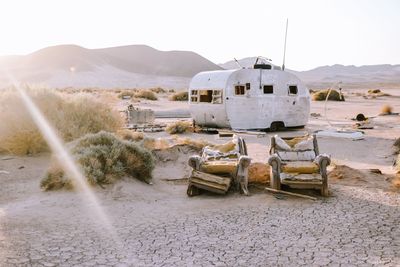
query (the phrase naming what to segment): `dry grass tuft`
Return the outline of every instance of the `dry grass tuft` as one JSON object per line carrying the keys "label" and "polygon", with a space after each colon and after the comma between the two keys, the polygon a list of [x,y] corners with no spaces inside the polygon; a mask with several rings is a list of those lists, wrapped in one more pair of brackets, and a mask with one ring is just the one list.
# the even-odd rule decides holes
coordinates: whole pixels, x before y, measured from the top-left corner
{"label": "dry grass tuft", "polygon": [[[94,185],[100,185],[111,184],[125,176],[130,176],[149,183],[152,177],[152,171],[154,168],[154,160],[152,154],[148,150],[133,142],[118,139],[114,134],[103,131],[95,134],[89,134],[77,140],[72,147],[71,152],[75,159],[80,165],[89,184]],[[74,181],[63,172],[57,163],[53,163],[47,172],[41,183],[42,190],[54,190],[64,188],[74,188]]]}
{"label": "dry grass tuft", "polygon": [[381,111],[381,115],[385,115],[392,114],[392,107],[388,105],[384,105],[383,107],[382,105]]}
{"label": "dry grass tuft", "polygon": [[365,97],[369,97],[368,96],[372,98],[387,96],[389,96],[391,95],[383,92],[379,89],[370,89],[369,91],[368,89],[367,96]]}
{"label": "dry grass tuft", "polygon": [[187,101],[188,99],[188,92],[184,91],[185,92],[181,92],[175,93],[169,97],[169,100],[172,101]]}
{"label": "dry grass tuft", "polygon": [[141,141],[144,139],[144,133],[142,132],[138,132],[126,129],[122,129],[124,130],[121,130],[116,133],[118,137],[119,137],[124,140],[136,142]]}
{"label": "dry grass tuft", "polygon": [[160,87],[155,87],[157,88],[152,88],[149,90],[157,94],[164,93],[168,92],[164,89]]}
{"label": "dry grass tuft", "polygon": [[[89,96],[81,94],[71,96],[48,90],[33,90],[31,89],[26,91],[54,128],[55,128],[62,139],[68,142],[89,133],[95,133],[103,130],[112,132],[118,130],[122,125],[122,120],[118,113],[114,111],[109,107]],[[34,154],[49,150],[47,145],[38,129],[32,119],[30,114],[25,108],[19,95],[15,90],[7,90],[0,93],[0,152],[3,152],[20,155]]]}
{"label": "dry grass tuft", "polygon": [[184,133],[188,131],[192,128],[192,123],[188,121],[178,121],[168,124],[165,130],[167,133],[172,134],[180,134]]}
{"label": "dry grass tuft", "polygon": [[[315,101],[325,101],[326,98],[329,91],[329,89],[325,89],[327,90],[319,90],[312,94],[312,99]],[[328,101],[329,100],[336,101],[345,101],[344,96],[342,95],[337,91],[332,89],[329,95]]]}
{"label": "dry grass tuft", "polygon": [[71,179],[66,179],[64,175],[64,172],[57,162],[53,160],[53,161],[40,183],[40,187],[45,191],[65,189],[70,190],[74,188],[74,187],[73,183]]}
{"label": "dry grass tuft", "polygon": [[138,98],[142,98],[150,100],[154,100],[153,101],[158,99],[154,92],[153,92],[149,90],[142,89],[138,91],[133,95]]}
{"label": "dry grass tuft", "polygon": [[376,94],[381,93],[381,90],[379,89],[369,89],[368,92],[368,94]]}
{"label": "dry grass tuft", "polygon": [[393,144],[394,150],[395,148],[395,153],[400,153],[400,137],[398,138],[397,138]]}
{"label": "dry grass tuft", "polygon": [[206,146],[212,146],[214,145],[205,140],[201,139],[182,138],[176,136],[175,138],[174,136],[175,142],[178,145],[187,145],[193,147],[194,147],[200,150],[204,148]]}

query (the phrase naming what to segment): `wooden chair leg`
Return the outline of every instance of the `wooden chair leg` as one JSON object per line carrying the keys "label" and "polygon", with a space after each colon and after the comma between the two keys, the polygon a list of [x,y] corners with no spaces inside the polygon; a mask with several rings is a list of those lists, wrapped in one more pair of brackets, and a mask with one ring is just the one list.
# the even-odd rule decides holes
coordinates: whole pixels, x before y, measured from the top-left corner
{"label": "wooden chair leg", "polygon": [[200,190],[196,187],[191,184],[189,184],[187,191],[187,195],[190,197],[196,196],[200,194]]}
{"label": "wooden chair leg", "polygon": [[324,183],[322,187],[321,188],[321,195],[324,197],[328,197],[329,195],[328,187],[327,182],[325,185]]}

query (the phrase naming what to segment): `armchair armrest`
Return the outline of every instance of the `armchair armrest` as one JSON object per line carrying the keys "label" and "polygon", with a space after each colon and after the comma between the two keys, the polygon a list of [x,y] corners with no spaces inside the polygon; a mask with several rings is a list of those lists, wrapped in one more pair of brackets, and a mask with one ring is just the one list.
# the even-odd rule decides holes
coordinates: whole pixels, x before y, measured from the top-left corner
{"label": "armchair armrest", "polygon": [[328,184],[327,167],[331,162],[330,156],[329,156],[325,154],[319,154],[314,160],[315,163],[318,164],[320,171],[320,172],[322,179],[322,185],[321,192],[322,196],[327,196],[329,195],[328,188]]}
{"label": "armchair armrest", "polygon": [[282,162],[281,158],[276,154],[271,155],[268,159],[268,163],[271,167],[271,168],[275,169],[280,172],[281,168]]}
{"label": "armchair armrest", "polygon": [[326,170],[327,166],[329,166],[331,162],[330,156],[326,154],[319,154],[314,160],[314,161],[319,167],[321,174],[324,172],[326,175]]}
{"label": "armchair armrest", "polygon": [[188,165],[194,169],[195,170],[199,170],[200,168],[200,166],[202,162],[202,158],[200,156],[196,155],[192,156],[191,156],[188,161]]}
{"label": "armchair armrest", "polygon": [[268,164],[271,166],[271,187],[274,189],[280,190],[281,184],[280,179],[280,175],[282,162],[280,158],[277,154],[274,154],[270,156],[268,160]]}

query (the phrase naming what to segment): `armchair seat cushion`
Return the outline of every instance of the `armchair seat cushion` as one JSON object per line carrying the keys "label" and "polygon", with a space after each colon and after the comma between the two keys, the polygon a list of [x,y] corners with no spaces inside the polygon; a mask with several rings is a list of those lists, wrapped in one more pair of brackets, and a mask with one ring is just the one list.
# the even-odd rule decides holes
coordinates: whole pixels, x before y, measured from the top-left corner
{"label": "armchair seat cushion", "polygon": [[310,161],[295,161],[291,162],[286,162],[282,164],[282,171],[286,173],[295,173],[306,174],[319,173],[319,168],[318,164],[315,163]]}
{"label": "armchair seat cushion", "polygon": [[281,177],[281,183],[284,184],[298,183],[302,183],[307,184],[305,183],[316,184],[322,184],[322,177],[321,175],[316,173],[310,174],[287,173],[286,173],[281,173],[280,179]]}
{"label": "armchair seat cushion", "polygon": [[236,172],[238,161],[234,160],[233,161],[229,161],[223,160],[225,161],[219,160],[215,160],[217,161],[208,161],[201,164],[200,169],[203,172],[211,174],[232,174]]}

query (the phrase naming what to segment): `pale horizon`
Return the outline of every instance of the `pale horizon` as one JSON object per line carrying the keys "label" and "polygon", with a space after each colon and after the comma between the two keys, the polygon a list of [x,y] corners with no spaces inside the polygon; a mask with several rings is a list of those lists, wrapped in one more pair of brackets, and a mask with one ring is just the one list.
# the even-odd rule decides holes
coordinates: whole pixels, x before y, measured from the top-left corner
{"label": "pale horizon", "polygon": [[388,0],[384,1],[301,1],[285,1],[277,3],[270,1],[251,1],[244,3],[237,1],[183,1],[176,0],[165,2],[156,0],[143,2],[105,1],[23,1],[3,1],[0,6],[4,13],[0,18],[0,23],[2,30],[2,41],[0,45],[0,55],[25,55],[49,46],[72,44],[92,49],[119,46],[143,44],[162,51],[179,50],[195,52],[217,64],[237,58],[256,56],[264,56],[272,59],[272,63],[282,65],[285,24],[289,18],[286,67],[296,70],[308,70],[320,66],[339,64],[344,65],[353,65],[400,64],[400,37],[398,28],[400,17],[396,15],[400,9],[400,2]]}

